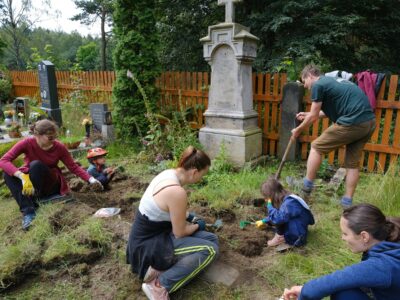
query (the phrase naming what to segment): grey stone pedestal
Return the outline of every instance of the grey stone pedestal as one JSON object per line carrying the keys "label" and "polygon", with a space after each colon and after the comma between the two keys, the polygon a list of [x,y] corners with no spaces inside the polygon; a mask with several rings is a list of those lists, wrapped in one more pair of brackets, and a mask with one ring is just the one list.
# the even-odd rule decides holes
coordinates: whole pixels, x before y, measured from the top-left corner
{"label": "grey stone pedestal", "polygon": [[204,57],[211,66],[211,83],[209,93],[208,109],[205,113],[206,126],[200,129],[199,138],[207,153],[213,158],[218,155],[222,144],[226,147],[228,157],[234,165],[242,166],[246,162],[258,158],[261,154],[262,149],[261,145],[262,137],[261,131],[257,124],[258,115],[253,108],[252,73],[252,63],[256,56],[256,45],[258,38],[248,32],[248,28],[233,22],[233,3],[238,1],[220,0],[218,4],[227,4],[227,11],[225,23],[221,23],[208,28],[208,35],[200,40],[203,44]]}
{"label": "grey stone pedestal", "polygon": [[114,141],[115,141],[115,134],[114,125],[102,125],[102,132],[101,130],[102,138],[107,142],[105,143],[110,143]]}

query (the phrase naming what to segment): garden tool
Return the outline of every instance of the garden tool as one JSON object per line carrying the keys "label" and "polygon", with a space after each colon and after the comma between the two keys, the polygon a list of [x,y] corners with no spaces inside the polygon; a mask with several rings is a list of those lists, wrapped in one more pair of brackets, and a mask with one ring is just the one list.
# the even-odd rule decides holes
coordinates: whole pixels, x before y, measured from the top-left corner
{"label": "garden tool", "polygon": [[220,230],[223,226],[223,221],[221,219],[217,219],[213,224],[206,224],[206,227],[211,228],[217,231],[218,230]]}
{"label": "garden tool", "polygon": [[239,227],[241,228],[239,229],[243,229],[248,225],[255,225],[255,222],[248,221],[242,220],[244,221],[240,221]]}
{"label": "garden tool", "polygon": [[279,180],[282,169],[285,162],[290,149],[292,145],[295,141],[295,140],[292,136],[289,140],[288,144],[286,148],[283,156],[279,166],[276,174],[275,177],[276,180]]}

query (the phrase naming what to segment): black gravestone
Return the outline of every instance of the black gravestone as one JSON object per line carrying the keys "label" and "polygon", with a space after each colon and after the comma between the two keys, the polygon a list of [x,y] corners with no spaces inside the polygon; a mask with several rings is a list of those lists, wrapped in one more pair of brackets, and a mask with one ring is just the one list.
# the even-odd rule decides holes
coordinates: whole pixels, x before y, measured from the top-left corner
{"label": "black gravestone", "polygon": [[90,112],[93,123],[94,129],[100,132],[102,131],[102,125],[106,124],[105,116],[108,111],[108,109],[107,104],[93,103],[95,104],[90,104]]}
{"label": "black gravestone", "polygon": [[42,101],[42,109],[46,111],[49,117],[55,121],[60,127],[62,123],[61,111],[59,106],[57,88],[57,82],[55,74],[55,66],[49,61],[45,60],[38,63],[38,72],[40,87],[40,93]]}

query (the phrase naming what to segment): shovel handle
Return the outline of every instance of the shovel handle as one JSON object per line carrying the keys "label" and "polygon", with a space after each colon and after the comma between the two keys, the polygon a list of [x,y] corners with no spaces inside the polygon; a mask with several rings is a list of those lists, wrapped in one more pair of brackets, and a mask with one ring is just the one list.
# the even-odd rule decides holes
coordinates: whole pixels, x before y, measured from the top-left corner
{"label": "shovel handle", "polygon": [[279,166],[276,174],[275,177],[276,180],[279,180],[281,172],[283,168],[283,166],[286,160],[290,149],[295,140],[293,137],[290,137],[288,144],[286,148],[283,156]]}

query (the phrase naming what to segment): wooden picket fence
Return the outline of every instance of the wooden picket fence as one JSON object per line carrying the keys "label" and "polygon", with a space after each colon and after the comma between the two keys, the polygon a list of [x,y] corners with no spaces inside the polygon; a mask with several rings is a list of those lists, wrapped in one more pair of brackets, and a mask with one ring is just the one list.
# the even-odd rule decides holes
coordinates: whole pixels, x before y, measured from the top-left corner
{"label": "wooden picket fence", "polygon": [[[400,103],[398,85],[398,75],[392,75],[383,82],[377,97],[377,106],[375,111],[377,125],[374,133],[369,143],[367,143],[360,159],[361,167],[369,171],[382,171],[387,170],[390,164],[398,161],[400,153]],[[262,142],[263,154],[275,156],[277,152],[281,116],[280,107],[283,94],[283,87],[287,81],[287,76],[283,73],[265,74],[253,73],[253,95],[254,107],[258,114],[258,125],[262,130],[263,137]],[[189,107],[196,108],[197,114],[194,119],[200,129],[204,124],[203,113],[207,107],[208,99],[209,73],[172,72],[164,72],[158,81],[161,93],[160,107],[171,107],[176,110],[181,106],[185,110]],[[309,151],[311,142],[319,136],[331,123],[326,118],[316,121],[299,139],[301,146],[301,158],[306,159]],[[330,153],[326,157],[329,163],[343,165],[346,147],[342,147]],[[307,92],[304,98],[304,111],[309,111],[311,104],[309,95]]]}
{"label": "wooden picket fence", "polygon": [[[397,162],[400,154],[400,107],[398,75],[392,75],[383,82],[377,97],[377,107],[375,111],[377,122],[377,127],[370,141],[366,145],[361,158],[361,166],[370,171],[382,171],[387,170],[389,164]],[[196,128],[201,128],[205,122],[203,114],[208,104],[208,91],[210,83],[209,73],[201,72],[164,72],[157,81],[160,92],[159,108],[164,113],[180,110],[184,111]],[[280,109],[283,87],[287,81],[286,73],[271,73],[253,73],[254,108],[258,113],[258,125],[262,130],[263,137],[262,142],[263,154],[275,156],[277,152],[280,124]],[[71,93],[82,91],[90,103],[95,102],[111,104],[112,85],[115,80],[115,72],[79,72],[57,71],[56,73],[59,97],[62,101],[69,98]],[[37,72],[23,72],[11,71],[15,96],[27,96],[39,98]],[[324,130],[330,125],[329,120],[323,119],[314,123],[305,134],[299,138],[301,145],[301,158],[306,159],[312,141]],[[343,164],[344,160],[345,148],[343,147],[327,155],[329,163]],[[312,104],[307,93],[304,98],[304,107],[307,112]]]}
{"label": "wooden picket fence", "polygon": [[[115,80],[115,71],[92,71],[88,72],[60,71],[56,71],[57,86],[59,101],[68,101],[74,95],[83,99],[90,103],[106,103],[111,105],[112,87]],[[39,81],[37,71],[10,71],[13,85],[14,96],[28,96],[40,100]]]}

